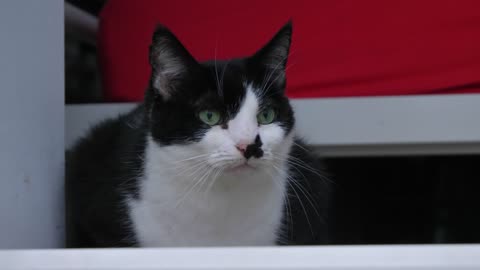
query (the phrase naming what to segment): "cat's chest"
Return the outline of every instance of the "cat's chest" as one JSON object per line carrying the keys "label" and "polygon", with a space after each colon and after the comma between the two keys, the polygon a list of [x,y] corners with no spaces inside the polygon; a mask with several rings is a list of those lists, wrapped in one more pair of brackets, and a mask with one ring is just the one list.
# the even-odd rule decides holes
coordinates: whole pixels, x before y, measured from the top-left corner
{"label": "cat's chest", "polygon": [[284,189],[281,184],[284,180],[278,175],[278,179],[265,179],[265,174],[251,174],[249,178],[231,176],[227,179],[220,178],[216,181],[233,181],[231,186],[223,186],[217,183],[220,188],[213,188],[207,192],[201,189],[195,190],[186,190],[165,179],[161,180],[156,177],[147,175],[143,182],[141,200],[129,201],[130,216],[136,238],[141,246],[208,246],[273,245],[276,241],[283,213]]}

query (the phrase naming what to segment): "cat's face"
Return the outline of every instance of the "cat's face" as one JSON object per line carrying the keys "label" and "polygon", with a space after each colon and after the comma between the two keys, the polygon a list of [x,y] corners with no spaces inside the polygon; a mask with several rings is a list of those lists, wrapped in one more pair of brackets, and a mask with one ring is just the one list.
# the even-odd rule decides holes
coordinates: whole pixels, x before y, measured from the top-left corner
{"label": "cat's face", "polygon": [[206,166],[224,172],[252,171],[277,164],[287,156],[293,141],[294,118],[292,109],[284,93],[286,84],[285,71],[291,36],[291,25],[287,24],[275,35],[271,41],[254,55],[250,57],[228,61],[212,61],[205,63],[197,63],[171,32],[162,27],[155,32],[151,49],[150,61],[152,66],[151,83],[146,95],[146,103],[151,135],[154,141],[176,161],[185,163],[191,166]]}

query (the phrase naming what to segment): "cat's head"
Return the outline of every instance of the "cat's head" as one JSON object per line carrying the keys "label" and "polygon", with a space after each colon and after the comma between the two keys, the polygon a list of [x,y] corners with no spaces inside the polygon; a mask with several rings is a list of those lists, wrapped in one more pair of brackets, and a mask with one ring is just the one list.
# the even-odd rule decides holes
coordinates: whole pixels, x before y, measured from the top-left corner
{"label": "cat's head", "polygon": [[276,164],[287,156],[293,141],[294,117],[293,112],[285,93],[286,80],[285,71],[291,41],[292,27],[290,21],[275,34],[269,42],[252,56],[226,61],[215,60],[204,63],[197,62],[173,34],[165,27],[158,27],[153,36],[153,41],[150,48],[150,61],[152,72],[149,88],[146,93],[145,102],[151,137],[158,147],[162,147],[164,151],[168,151],[172,159],[187,162],[191,165],[202,162],[213,168],[229,171],[248,170]]}

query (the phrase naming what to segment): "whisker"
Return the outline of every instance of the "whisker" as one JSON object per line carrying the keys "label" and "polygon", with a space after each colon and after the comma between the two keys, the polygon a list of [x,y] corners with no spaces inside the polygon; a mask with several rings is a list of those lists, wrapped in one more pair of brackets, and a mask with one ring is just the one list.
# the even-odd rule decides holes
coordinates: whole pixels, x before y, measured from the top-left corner
{"label": "whisker", "polygon": [[214,184],[219,177],[223,171],[221,168],[217,168],[216,171],[211,179],[210,182],[205,191],[205,194],[209,193],[213,187],[214,185]]}
{"label": "whisker", "polygon": [[291,180],[299,189],[303,194],[314,210],[316,214],[316,215],[320,217],[320,214],[317,209],[315,205],[312,200],[314,200],[314,199],[310,192],[302,186],[300,182],[297,180],[291,177],[289,180]]}
{"label": "whisker", "polygon": [[[304,213],[305,217],[310,229],[312,236],[314,235],[313,228],[311,224],[310,220],[308,216],[308,214],[301,198],[295,189],[295,188],[290,181],[287,181],[287,183],[291,188],[292,190],[295,194],[299,201],[301,207]],[[273,166],[277,171],[281,172],[281,171],[277,166]]]}
{"label": "whisker", "polygon": [[171,163],[172,164],[176,164],[182,162],[188,161],[200,158],[210,155],[208,152],[207,154],[203,154],[195,156],[180,160],[176,160]]}
{"label": "whisker", "polygon": [[[197,191],[200,192],[204,186],[208,187],[207,183],[212,180],[211,176],[218,170],[216,168],[212,168],[209,173],[207,177],[206,177],[201,181],[201,185],[200,183],[198,190],[197,188]],[[206,190],[205,188],[203,194],[206,194]]]}
{"label": "whisker", "polygon": [[192,183],[188,189],[180,199],[180,201],[179,199],[174,207],[174,208],[178,208],[185,200],[191,193],[198,184],[203,181],[204,178],[208,176],[211,170],[212,169],[206,166],[204,167],[205,171],[199,179],[196,178]]}
{"label": "whisker", "polygon": [[263,84],[261,89],[264,90],[267,82],[270,80],[272,75],[273,75],[274,71],[278,70],[279,66],[283,64],[283,60],[284,62],[288,57],[288,56],[292,54],[293,53],[291,53],[286,55],[280,60],[282,61],[278,61],[278,63],[272,68],[270,68],[270,72],[268,77],[265,81],[264,79],[264,84]]}
{"label": "whisker", "polygon": [[284,189],[284,187],[278,181],[276,177],[268,170],[264,169],[263,171],[265,171],[270,177],[275,184],[281,189],[285,190],[284,199],[285,208],[287,221],[288,225],[287,234],[287,243],[290,236],[290,233],[293,233],[293,222],[291,206],[289,198],[288,189]]}
{"label": "whisker", "polygon": [[[273,75],[276,70],[278,70],[279,66],[284,63],[282,62],[285,60],[290,56],[292,56],[295,52],[296,51],[291,51],[291,52],[283,57],[282,60],[277,63],[271,70],[267,79],[263,81],[261,89],[261,96],[263,97],[267,91],[266,92],[267,87],[266,87],[269,81]],[[286,68],[285,69],[285,73],[286,71],[288,67]]]}
{"label": "whisker", "polygon": [[214,56],[214,63],[215,71],[217,86],[217,91],[219,96],[222,97],[223,97],[223,89],[220,88],[220,83],[218,75],[217,62],[217,55],[218,39],[216,41]]}
{"label": "whisker", "polygon": [[[283,75],[285,74],[279,73],[274,79],[270,81],[270,82],[264,91],[266,93],[268,93],[268,91],[273,85],[277,80],[281,78],[281,76],[285,76]],[[286,73],[288,69],[290,69],[293,65],[294,67],[295,63],[292,63],[290,64],[286,67],[284,72]]]}
{"label": "whisker", "polygon": [[312,151],[306,148],[300,144],[294,141],[293,140],[293,144],[297,146],[301,149],[308,153],[309,153],[311,152]]}
{"label": "whisker", "polygon": [[[193,177],[202,167],[208,163],[208,161],[202,161],[193,166],[189,167],[185,170],[181,172],[178,173],[179,176],[183,176],[189,178],[189,177]],[[191,172],[187,174],[186,174],[187,172]]]}
{"label": "whisker", "polygon": [[229,60],[228,62],[226,62],[222,71],[222,73],[220,81],[221,86],[222,90],[222,94],[224,91],[224,80],[225,74],[227,67],[230,62]]}
{"label": "whisker", "polygon": [[288,164],[295,165],[312,173],[316,175],[321,179],[324,181],[331,182],[329,183],[334,183],[334,182],[324,175],[323,175],[316,169],[312,167],[300,159],[297,158],[292,156],[284,157],[283,157],[279,155],[272,155],[274,159],[278,159],[287,162]]}

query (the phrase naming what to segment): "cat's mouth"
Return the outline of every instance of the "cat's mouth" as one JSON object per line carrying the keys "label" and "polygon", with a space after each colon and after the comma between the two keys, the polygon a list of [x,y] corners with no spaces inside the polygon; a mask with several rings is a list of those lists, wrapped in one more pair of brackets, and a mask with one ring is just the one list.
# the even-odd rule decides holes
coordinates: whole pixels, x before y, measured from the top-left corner
{"label": "cat's mouth", "polygon": [[249,170],[253,170],[257,168],[255,167],[249,163],[245,161],[246,162],[244,162],[234,165],[227,169],[227,171],[233,172],[237,172]]}

